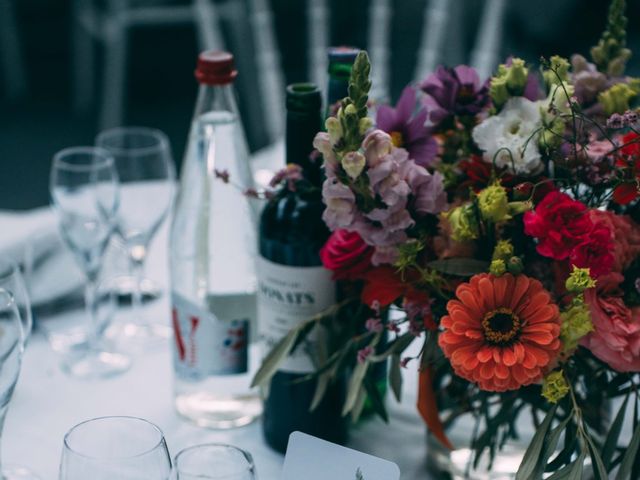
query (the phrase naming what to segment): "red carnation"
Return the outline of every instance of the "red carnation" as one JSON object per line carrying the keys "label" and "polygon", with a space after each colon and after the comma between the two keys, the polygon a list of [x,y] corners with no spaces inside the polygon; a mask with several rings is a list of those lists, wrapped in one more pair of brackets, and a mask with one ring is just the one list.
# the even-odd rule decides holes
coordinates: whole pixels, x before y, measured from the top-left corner
{"label": "red carnation", "polygon": [[373,248],[367,245],[363,240],[358,233],[344,230],[336,230],[329,238],[320,251],[320,256],[324,266],[328,269],[334,272],[334,279],[341,280],[354,280],[362,277],[363,273],[371,267],[371,258],[373,254]]}
{"label": "red carnation", "polygon": [[597,277],[610,273],[614,263],[614,244],[611,230],[603,224],[597,224],[581,244],[574,248],[570,256],[571,263],[578,267],[584,268],[588,267],[592,276]]}
{"label": "red carnation", "polygon": [[589,216],[587,207],[582,203],[572,199],[567,195],[558,191],[552,191],[546,195],[533,212],[527,212],[524,216],[525,233],[538,239],[537,251],[540,255],[558,260],[562,260],[568,258],[575,247],[584,242],[585,238],[593,228],[593,224]]}
{"label": "red carnation", "polygon": [[615,187],[613,193],[613,200],[620,205],[625,205],[635,200],[640,194],[639,188],[640,172],[640,137],[636,132],[631,132],[621,137],[622,146],[620,149],[621,156],[617,160],[616,164],[619,168],[622,175],[622,182]]}

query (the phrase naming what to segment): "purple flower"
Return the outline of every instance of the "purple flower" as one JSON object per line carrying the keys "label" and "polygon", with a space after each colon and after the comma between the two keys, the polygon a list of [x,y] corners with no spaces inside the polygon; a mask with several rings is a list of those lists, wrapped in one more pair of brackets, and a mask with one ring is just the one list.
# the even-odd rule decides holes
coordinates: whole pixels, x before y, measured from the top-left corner
{"label": "purple flower", "polygon": [[582,56],[577,54],[572,56],[571,60],[572,66],[572,82],[575,88],[575,95],[581,104],[589,104],[596,101],[598,94],[608,88],[610,84],[605,74],[599,72],[594,64],[590,63]]}
{"label": "purple flower", "polygon": [[428,113],[424,108],[420,108],[414,115],[416,104],[416,91],[412,86],[408,86],[403,91],[397,103],[395,108],[385,105],[379,107],[376,117],[377,128],[389,133],[394,146],[405,148],[409,153],[410,157],[422,166],[430,166],[436,157],[438,146],[430,131],[425,125]]}
{"label": "purple flower", "polygon": [[422,167],[410,161],[401,166],[401,175],[409,186],[413,196],[413,209],[419,214],[437,214],[445,210],[447,206],[447,196],[444,187],[443,177],[438,171],[432,174]]}
{"label": "purple flower", "polygon": [[475,116],[487,106],[489,99],[487,83],[482,84],[475,69],[464,65],[460,65],[454,68],[438,67],[435,73],[428,76],[419,87],[426,95],[424,104],[430,113],[429,120],[436,126],[455,115],[460,116]]}
{"label": "purple flower", "polygon": [[377,246],[375,250],[371,260],[373,265],[392,264],[396,262],[399,257],[399,253],[397,247],[387,246]]}
{"label": "purple flower", "polygon": [[625,125],[624,119],[623,116],[617,113],[614,113],[607,119],[606,124],[607,128],[612,129],[622,129]]}
{"label": "purple flower", "polygon": [[327,178],[323,185],[323,198],[326,205],[326,208],[323,214],[323,219],[331,231],[343,228],[347,228],[351,226],[354,220],[356,207],[355,202],[355,195],[349,187],[341,183],[335,178]]}

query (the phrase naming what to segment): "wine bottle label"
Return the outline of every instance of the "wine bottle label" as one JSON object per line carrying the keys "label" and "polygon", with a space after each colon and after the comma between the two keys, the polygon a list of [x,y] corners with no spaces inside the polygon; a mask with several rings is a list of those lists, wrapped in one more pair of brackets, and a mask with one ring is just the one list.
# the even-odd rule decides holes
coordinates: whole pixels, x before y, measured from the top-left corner
{"label": "wine bottle label", "polygon": [[[174,366],[176,374],[183,380],[195,381],[200,380],[212,375],[226,375],[246,373],[248,369],[248,358],[249,318],[229,317],[223,319],[213,314],[212,308],[206,309],[173,292],[172,297],[172,320],[174,331]],[[215,310],[222,316],[223,312],[216,308]],[[209,298],[209,308],[213,302]],[[227,299],[230,303],[234,299]]]}
{"label": "wine bottle label", "polygon": [[[265,348],[265,355],[295,326],[332,306],[336,300],[335,285],[331,278],[332,272],[322,267],[294,267],[277,264],[260,257],[258,261],[258,320],[261,339]],[[317,330],[313,330],[279,367],[280,371],[295,373],[312,373],[317,367]]]}

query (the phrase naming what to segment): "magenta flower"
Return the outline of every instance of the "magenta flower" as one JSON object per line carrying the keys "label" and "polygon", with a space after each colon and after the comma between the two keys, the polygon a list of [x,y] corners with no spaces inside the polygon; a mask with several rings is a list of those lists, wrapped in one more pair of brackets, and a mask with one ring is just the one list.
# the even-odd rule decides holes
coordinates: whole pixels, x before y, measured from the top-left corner
{"label": "magenta flower", "polygon": [[428,76],[419,87],[426,95],[423,102],[429,113],[429,120],[436,126],[454,116],[475,116],[487,106],[489,99],[487,83],[482,84],[475,69],[464,65],[460,65],[454,68],[438,67],[435,73]]}
{"label": "magenta flower", "polygon": [[404,148],[409,152],[409,156],[418,164],[426,167],[432,165],[437,154],[438,146],[429,129],[425,124],[427,117],[427,111],[422,107],[414,114],[416,106],[416,92],[413,87],[409,86],[404,89],[400,98],[397,103],[395,108],[385,105],[379,107],[376,117],[377,128],[389,134],[394,146]]}

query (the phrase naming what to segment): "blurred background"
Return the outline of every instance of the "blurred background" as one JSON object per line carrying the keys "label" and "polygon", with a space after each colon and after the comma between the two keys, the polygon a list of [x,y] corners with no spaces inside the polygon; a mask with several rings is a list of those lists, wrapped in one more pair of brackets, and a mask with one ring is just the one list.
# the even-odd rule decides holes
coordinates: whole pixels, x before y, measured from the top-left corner
{"label": "blurred background", "polygon": [[[197,53],[206,48],[224,48],[234,52],[239,73],[237,88],[242,117],[251,150],[255,151],[277,140],[282,133],[284,84],[296,81],[312,80],[324,85],[327,45],[352,45],[368,49],[372,58],[375,97],[395,101],[406,83],[420,80],[439,64],[470,63],[486,74],[510,53],[535,63],[541,55],[583,53],[596,43],[606,21],[607,2],[603,0],[538,0],[530,2],[493,0],[0,0],[0,209],[26,209],[47,204],[50,160],[56,151],[67,146],[93,143],[97,131],[117,125],[144,125],[158,128],[170,135],[176,164],[180,165],[197,89],[193,74]],[[628,0],[629,46],[640,53],[640,12],[640,0]],[[640,59],[637,55],[629,63],[628,74],[640,76]]]}

